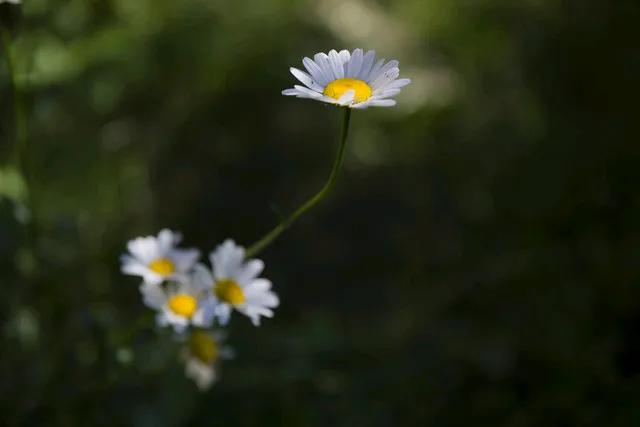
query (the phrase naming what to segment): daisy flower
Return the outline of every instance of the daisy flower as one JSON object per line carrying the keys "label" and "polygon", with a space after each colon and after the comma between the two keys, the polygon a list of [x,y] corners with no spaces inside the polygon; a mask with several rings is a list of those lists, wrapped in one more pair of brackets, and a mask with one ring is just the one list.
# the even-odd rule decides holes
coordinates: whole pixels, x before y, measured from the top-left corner
{"label": "daisy flower", "polygon": [[166,280],[179,280],[184,278],[193,267],[199,258],[199,251],[195,249],[179,249],[175,247],[182,239],[180,234],[167,229],[162,229],[156,237],[152,236],[142,237],[129,241],[127,245],[129,252],[121,257],[122,265],[121,269],[124,274],[142,276],[145,282],[151,284],[159,284]]}
{"label": "daisy flower", "polygon": [[260,325],[260,316],[273,317],[273,309],[279,305],[279,300],[276,294],[270,290],[272,285],[268,279],[258,278],[264,267],[264,263],[258,259],[245,260],[245,250],[232,240],[226,240],[223,244],[218,246],[215,251],[210,254],[210,260],[213,267],[213,272],[200,263],[195,267],[193,280],[200,286],[209,286],[216,301],[215,314],[221,324],[226,325],[233,309],[249,317],[255,326]]}
{"label": "daisy flower", "polygon": [[217,367],[220,359],[228,359],[233,358],[233,352],[230,347],[222,345],[226,336],[221,332],[212,332],[197,330],[191,334],[185,347],[182,354],[185,365],[185,375],[189,378],[193,380],[201,391],[207,390],[217,380]]}
{"label": "daisy flower", "polygon": [[395,60],[387,61],[381,59],[374,64],[375,58],[375,51],[371,50],[365,54],[362,49],[356,49],[351,53],[346,50],[339,51],[332,50],[327,54],[321,52],[316,54],[313,60],[305,56],[302,62],[308,73],[292,67],[289,71],[305,86],[297,85],[290,89],[283,90],[283,95],[312,99],[328,103],[351,108],[363,109],[372,106],[386,107],[395,105],[396,101],[392,98],[400,92],[402,87],[410,83],[410,79],[399,79],[399,62]]}
{"label": "daisy flower", "polygon": [[156,319],[157,324],[162,327],[169,325],[178,333],[182,333],[190,325],[206,328],[211,326],[213,321],[215,301],[210,294],[209,289],[203,288],[190,280],[173,282],[163,286],[159,284],[143,283],[140,288],[143,298],[144,304],[158,312]]}
{"label": "daisy flower", "polygon": [[3,3],[20,4],[21,2],[21,0],[0,0],[0,4]]}

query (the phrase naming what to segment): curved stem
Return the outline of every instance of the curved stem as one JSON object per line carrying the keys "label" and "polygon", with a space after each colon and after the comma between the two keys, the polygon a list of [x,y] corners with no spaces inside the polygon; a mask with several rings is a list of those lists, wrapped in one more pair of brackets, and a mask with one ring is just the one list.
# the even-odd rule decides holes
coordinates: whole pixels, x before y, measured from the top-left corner
{"label": "curved stem", "polygon": [[273,229],[262,238],[249,247],[246,251],[246,258],[254,256],[265,248],[271,243],[295,221],[296,219],[323,200],[326,195],[332,190],[335,185],[343,162],[350,120],[351,109],[347,107],[345,112],[341,135],[337,153],[331,172],[326,182],[319,192],[309,199],[291,214],[283,220]]}

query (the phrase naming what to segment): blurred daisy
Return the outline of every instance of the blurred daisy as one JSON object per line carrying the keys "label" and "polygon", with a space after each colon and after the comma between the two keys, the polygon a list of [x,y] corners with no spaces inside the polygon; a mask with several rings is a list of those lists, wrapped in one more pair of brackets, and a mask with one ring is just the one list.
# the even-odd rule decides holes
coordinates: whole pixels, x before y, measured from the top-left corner
{"label": "blurred daisy", "polygon": [[158,325],[162,327],[169,325],[178,333],[182,333],[190,325],[206,328],[213,324],[215,301],[210,294],[209,289],[204,288],[193,282],[188,280],[179,282],[173,282],[164,286],[152,283],[143,283],[140,288],[145,305],[158,311],[156,318]]}
{"label": "blurred daisy", "polygon": [[182,239],[180,234],[164,228],[158,233],[157,237],[151,236],[137,238],[128,242],[127,246],[130,254],[126,254],[121,257],[121,269],[124,274],[141,276],[147,284],[159,284],[165,280],[175,280],[184,279],[191,270],[199,258],[199,251],[195,249],[177,249],[176,246]]}
{"label": "blurred daisy", "polygon": [[0,0],[0,4],[3,3],[20,4],[21,2],[21,0]]}
{"label": "blurred daisy", "polygon": [[209,332],[198,330],[193,332],[190,336],[183,352],[183,356],[185,363],[185,375],[194,381],[199,389],[203,391],[208,389],[217,379],[217,366],[220,359],[229,359],[233,357],[233,352],[231,348],[223,345],[225,335],[221,332]]}
{"label": "blurred daisy", "polygon": [[351,53],[346,50],[339,51],[332,50],[327,54],[318,52],[313,59],[306,57],[302,61],[308,73],[292,67],[290,71],[304,86],[296,85],[291,89],[283,90],[283,95],[307,98],[347,107],[362,109],[372,106],[386,107],[395,105],[396,101],[392,98],[400,92],[402,87],[410,83],[409,79],[398,79],[399,75],[398,61],[394,60],[387,62],[382,58],[374,64],[375,56],[375,51],[371,50],[364,54],[362,49],[356,49]]}
{"label": "blurred daisy", "polygon": [[217,303],[215,310],[215,314],[221,324],[226,325],[234,309],[250,318],[255,326],[260,325],[260,316],[273,317],[273,309],[279,305],[279,300],[276,294],[270,290],[272,285],[268,279],[258,278],[264,267],[264,263],[257,259],[245,260],[245,250],[232,240],[226,240],[223,244],[218,246],[215,251],[210,254],[210,260],[213,267],[213,273],[200,263],[195,267],[193,281],[200,286],[209,286]]}

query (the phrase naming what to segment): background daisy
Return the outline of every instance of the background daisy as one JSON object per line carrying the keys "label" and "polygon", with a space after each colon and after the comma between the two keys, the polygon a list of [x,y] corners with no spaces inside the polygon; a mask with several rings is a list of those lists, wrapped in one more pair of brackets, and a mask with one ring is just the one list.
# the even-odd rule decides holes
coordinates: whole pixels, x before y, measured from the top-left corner
{"label": "background daisy", "polygon": [[190,325],[205,328],[211,326],[213,319],[215,302],[208,291],[192,281],[171,282],[165,286],[149,283],[143,283],[140,288],[145,305],[158,311],[156,318],[158,325],[162,327],[169,325],[173,327],[176,332],[181,333]]}
{"label": "background daisy", "polygon": [[213,272],[201,264],[196,265],[193,281],[202,287],[207,285],[212,291],[213,297],[216,301],[215,314],[222,325],[227,323],[234,309],[250,318],[254,325],[259,326],[261,316],[272,317],[273,313],[272,309],[279,305],[279,300],[276,294],[270,290],[272,285],[268,279],[258,278],[264,267],[264,263],[258,259],[245,260],[245,249],[235,244],[233,240],[227,240],[210,254],[210,260],[213,267]]}
{"label": "background daisy", "polygon": [[141,276],[146,283],[158,284],[166,280],[177,280],[184,279],[189,271],[193,268],[199,257],[199,251],[195,249],[179,249],[175,247],[182,239],[180,234],[164,228],[156,236],[139,237],[128,242],[129,254],[122,255],[121,260],[122,265],[121,269],[124,274]]}
{"label": "background daisy", "polygon": [[291,89],[283,90],[283,95],[312,99],[332,104],[362,109],[371,106],[394,106],[396,102],[393,97],[400,93],[402,87],[410,83],[410,78],[398,79],[400,72],[398,67],[399,62],[395,60],[385,62],[384,58],[375,62],[375,51],[371,50],[364,54],[362,49],[355,49],[352,54],[346,50],[339,51],[332,50],[327,54],[321,52],[316,54],[313,60],[307,57],[303,58],[303,64],[308,73],[292,67],[290,71],[304,86],[296,85]]}
{"label": "background daisy", "polygon": [[233,350],[228,346],[223,345],[226,335],[223,331],[211,331],[195,330],[189,337],[182,354],[185,364],[185,375],[193,380],[200,390],[206,390],[216,381],[217,377],[218,364],[221,359],[229,359],[233,357]]}

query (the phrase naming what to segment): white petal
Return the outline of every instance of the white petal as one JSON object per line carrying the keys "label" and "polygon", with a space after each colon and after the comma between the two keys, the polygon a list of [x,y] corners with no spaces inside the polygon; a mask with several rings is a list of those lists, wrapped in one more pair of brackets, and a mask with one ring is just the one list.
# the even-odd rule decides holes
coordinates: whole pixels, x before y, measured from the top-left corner
{"label": "white petal", "polygon": [[355,109],[365,109],[369,107],[370,106],[370,102],[371,101],[367,100],[361,103],[351,105],[350,108]]}
{"label": "white petal", "polygon": [[344,70],[343,63],[339,55],[334,49],[329,52],[329,62],[331,66],[333,73],[334,79],[340,79],[344,78]]}
{"label": "white petal", "polygon": [[319,100],[323,97],[316,92],[314,92],[307,88],[304,88],[305,91],[300,90],[297,88],[303,86],[297,86],[293,89],[288,89],[283,91],[282,94],[286,96],[296,96],[297,98],[310,99]]}
{"label": "white petal", "polygon": [[303,95],[313,99],[320,98],[323,96],[322,93],[319,93],[312,90],[306,87],[295,85],[294,88],[296,89]]}
{"label": "white petal", "polygon": [[386,59],[382,58],[376,62],[373,66],[367,77],[366,82],[369,83],[371,82],[373,77],[378,75],[379,71],[382,67],[384,63],[385,60]]}
{"label": "white petal", "polygon": [[157,240],[158,244],[159,250],[162,254],[166,254],[176,245],[181,241],[182,237],[180,233],[175,233],[168,229],[162,229],[158,234]]}
{"label": "white petal", "polygon": [[291,67],[290,72],[301,82],[311,89],[315,91],[323,92],[323,87],[314,81],[311,76],[304,72],[293,67]]}
{"label": "white petal", "polygon": [[173,312],[165,305],[162,312],[166,320],[166,324],[172,325],[176,333],[180,333],[184,332],[189,323],[189,319],[183,316],[178,315]]}
{"label": "white petal", "polygon": [[322,96],[322,98],[318,98],[317,100],[332,104],[337,105],[338,105],[338,103],[336,99],[326,96]]}
{"label": "white petal", "polygon": [[286,89],[281,92],[281,94],[287,96],[298,96],[302,93],[295,89]]}
{"label": "white petal", "polygon": [[380,74],[377,79],[370,83],[370,87],[374,90],[385,89],[388,84],[394,80],[399,76],[399,69],[396,67],[385,71],[385,72]]}
{"label": "white petal", "polygon": [[279,299],[277,295],[272,292],[268,291],[263,293],[252,295],[251,296],[247,295],[247,305],[249,306],[274,308],[279,306]]}
{"label": "white petal", "polygon": [[261,316],[271,318],[275,315],[274,314],[273,310],[263,307],[253,307],[253,312]]}
{"label": "white petal", "polygon": [[308,71],[316,82],[321,85],[324,86],[331,80],[321,67],[315,62],[309,58],[305,57],[303,60],[303,64]]}
{"label": "white petal", "polygon": [[341,50],[338,54],[342,62],[343,66],[347,64],[349,62],[351,55],[349,51],[345,49],[343,50]]}
{"label": "white petal", "polygon": [[175,250],[170,253],[170,257],[176,265],[176,270],[183,273],[191,270],[194,266],[200,256],[200,252],[196,249],[187,249],[183,250],[182,249],[178,250]]}
{"label": "white petal", "polygon": [[143,278],[144,282],[148,284],[157,285],[161,284],[164,280],[166,278],[150,270],[149,270],[144,274]]}
{"label": "white petal", "polygon": [[172,324],[174,331],[178,334],[182,334],[186,331],[188,324],[188,323],[185,319],[184,323],[182,322],[173,322]]}
{"label": "white petal", "polygon": [[244,292],[247,296],[251,295],[265,292],[270,290],[272,286],[272,282],[267,279],[261,278],[254,280],[248,285],[244,288]]}
{"label": "white petal", "polygon": [[143,303],[149,307],[155,309],[159,309],[165,304],[167,299],[165,294],[162,288],[159,284],[153,284],[145,283],[140,286],[140,291],[143,297]]}
{"label": "white petal", "polygon": [[358,78],[365,81],[368,81],[369,74],[372,66],[375,59],[375,50],[370,50],[364,55],[360,72]]}
{"label": "white petal", "polygon": [[399,62],[395,60],[392,60],[385,64],[378,70],[375,73],[372,71],[369,77],[368,81],[372,87],[373,89],[373,82],[374,82],[379,78],[389,71],[393,69],[398,69]]}
{"label": "white petal", "polygon": [[215,315],[218,319],[219,324],[223,326],[227,324],[229,320],[231,313],[232,309],[230,305],[225,303],[221,303],[216,306],[214,311]]}
{"label": "white petal", "polygon": [[391,88],[393,89],[386,88],[385,89],[374,92],[374,97],[379,99],[392,97],[400,93],[402,89],[396,88]]}
{"label": "white petal", "polygon": [[143,263],[148,264],[159,256],[159,252],[157,243],[155,237],[140,237],[135,239],[128,242],[127,246],[130,253],[137,258]]}
{"label": "white petal", "polygon": [[228,239],[223,244],[218,246],[214,252],[210,256],[211,262],[213,266],[214,273],[214,277],[219,280],[220,279],[235,278],[243,263],[244,259],[244,249],[233,242],[233,240]]}
{"label": "white petal", "polygon": [[176,286],[168,292],[170,295],[179,294],[187,294],[192,296],[197,297],[200,292],[200,290],[189,276],[180,276],[174,280],[177,282],[170,284]]}
{"label": "white petal", "polygon": [[201,302],[200,306],[196,312],[193,316],[191,320],[194,326],[206,328],[210,327],[212,325],[215,314],[214,312],[215,306],[210,300],[206,300],[208,301]]}
{"label": "white petal", "polygon": [[394,106],[396,105],[396,101],[392,99],[382,99],[380,100],[371,100],[370,102],[370,106],[389,107]]}
{"label": "white petal", "polygon": [[261,260],[257,259],[252,259],[244,264],[243,268],[239,273],[236,278],[237,282],[242,286],[249,284],[255,278],[262,272],[264,268],[264,264]]}
{"label": "white petal", "polygon": [[351,89],[347,91],[337,100],[337,104],[344,106],[354,103],[353,102],[355,94],[355,90]]}
{"label": "white petal", "polygon": [[199,390],[203,391],[209,389],[216,379],[216,372],[213,366],[203,363],[195,357],[189,357],[185,363],[185,376],[186,376],[194,381]]}
{"label": "white petal", "polygon": [[214,279],[212,274],[208,268],[204,264],[198,263],[194,268],[191,280],[194,283],[195,287],[201,290],[207,290],[211,289],[214,283]]}
{"label": "white petal", "polygon": [[142,276],[149,271],[148,267],[136,259],[128,255],[122,255],[121,260],[122,264],[121,269],[122,274],[134,275]]}
{"label": "white petal", "polygon": [[358,78],[362,66],[363,60],[363,53],[362,49],[355,49],[347,65],[346,77]]}
{"label": "white petal", "polygon": [[317,65],[322,69],[326,82],[325,84],[333,80],[334,80],[334,76],[333,71],[330,64],[328,56],[324,53],[319,53],[314,56],[314,60]]}
{"label": "white petal", "polygon": [[170,324],[169,320],[166,315],[165,312],[161,312],[156,315],[156,322],[158,326],[163,327],[168,326],[166,325]]}
{"label": "white petal", "polygon": [[402,78],[404,79],[398,79],[394,80],[387,85],[384,89],[390,89],[401,88],[411,83],[411,80],[407,78]]}
{"label": "white petal", "polygon": [[259,326],[260,322],[260,316],[269,317],[270,319],[274,315],[273,311],[268,308],[256,306],[248,306],[243,308],[242,312],[250,318],[255,326]]}
{"label": "white petal", "polygon": [[258,311],[253,307],[248,306],[238,310],[240,311],[248,317],[249,317],[254,326],[256,326],[256,327],[260,325],[260,315]]}

